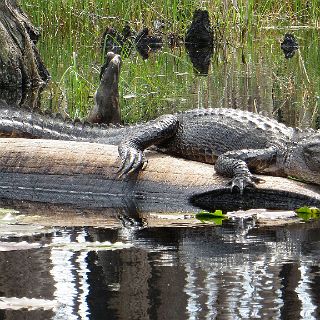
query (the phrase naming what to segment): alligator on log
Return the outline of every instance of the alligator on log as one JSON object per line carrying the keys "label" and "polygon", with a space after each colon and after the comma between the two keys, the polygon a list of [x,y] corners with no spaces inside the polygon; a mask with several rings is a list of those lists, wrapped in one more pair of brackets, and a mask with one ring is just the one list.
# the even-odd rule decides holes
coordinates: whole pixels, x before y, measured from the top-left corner
{"label": "alligator on log", "polygon": [[[4,198],[15,198],[34,201],[72,203],[95,206],[106,206],[130,197],[147,199],[166,205],[187,203],[191,198],[193,204],[203,208],[231,210],[245,208],[263,207],[277,209],[283,208],[290,209],[304,205],[320,206],[320,187],[273,176],[253,176],[248,169],[261,173],[268,171],[272,174],[284,176],[293,175],[319,184],[319,133],[311,130],[302,131],[284,126],[273,120],[244,111],[225,109],[207,109],[190,111],[176,115],[163,116],[146,124],[140,124],[130,127],[103,126],[74,122],[65,123],[63,120],[12,108],[0,102],[0,132],[36,138],[66,140],[60,141],[17,139],[0,139],[0,196]],[[145,170],[133,172],[130,176],[120,177],[117,173],[119,162],[116,145],[120,145],[119,150],[125,164],[125,171],[141,167],[143,158],[142,151],[150,145],[157,145],[159,149],[180,157],[209,163],[213,163],[220,154],[216,168],[220,174],[234,175],[233,184],[239,188],[261,179],[266,180],[254,189],[248,188],[241,194],[237,192],[231,193],[227,183],[229,179],[216,174],[212,166],[208,164],[180,159],[156,152],[148,153],[149,162]],[[236,146],[241,146],[240,150],[233,150]]]}
{"label": "alligator on log", "polygon": [[228,180],[214,173],[214,169],[211,165],[198,162],[193,162],[154,152],[148,152],[149,163],[147,169],[129,178],[119,178],[116,172],[119,164],[117,146],[83,142],[12,138],[0,138],[0,198],[7,199],[66,204],[82,208],[125,208],[129,203],[133,203],[138,211],[146,211],[150,210],[158,212],[171,211],[188,211],[192,210],[190,203],[198,207],[211,210],[219,209],[227,211],[256,208],[279,209],[294,209],[305,205],[314,206],[320,206],[320,187],[278,177],[269,176],[263,177],[265,183],[258,185],[256,189],[247,189],[243,195],[236,193],[230,193],[230,189],[225,187]]}

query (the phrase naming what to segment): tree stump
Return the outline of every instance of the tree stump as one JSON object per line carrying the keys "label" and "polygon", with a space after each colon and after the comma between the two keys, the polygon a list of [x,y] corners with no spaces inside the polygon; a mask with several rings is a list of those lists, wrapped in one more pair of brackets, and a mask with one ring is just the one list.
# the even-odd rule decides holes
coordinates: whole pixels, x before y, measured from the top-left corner
{"label": "tree stump", "polygon": [[0,41],[1,45],[0,50],[0,88],[15,88],[32,86],[37,85],[48,80],[50,76],[41,59],[37,49],[36,44],[40,35],[38,31],[32,24],[26,15],[21,9],[17,0],[2,0],[0,3]]}

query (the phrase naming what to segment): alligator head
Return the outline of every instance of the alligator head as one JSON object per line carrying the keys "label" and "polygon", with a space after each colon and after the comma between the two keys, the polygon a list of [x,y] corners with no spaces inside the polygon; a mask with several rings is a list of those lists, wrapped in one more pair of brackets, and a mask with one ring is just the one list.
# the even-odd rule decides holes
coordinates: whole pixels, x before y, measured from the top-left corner
{"label": "alligator head", "polygon": [[287,167],[287,174],[302,180],[320,185],[320,132],[315,133],[298,142],[294,147],[287,160],[288,160],[286,167]]}
{"label": "alligator head", "polygon": [[118,85],[121,66],[121,56],[112,52],[108,52],[105,64],[101,67],[100,78],[100,84],[94,95],[94,101],[95,105],[89,114],[87,120],[92,123],[111,123],[116,124],[121,122]]}

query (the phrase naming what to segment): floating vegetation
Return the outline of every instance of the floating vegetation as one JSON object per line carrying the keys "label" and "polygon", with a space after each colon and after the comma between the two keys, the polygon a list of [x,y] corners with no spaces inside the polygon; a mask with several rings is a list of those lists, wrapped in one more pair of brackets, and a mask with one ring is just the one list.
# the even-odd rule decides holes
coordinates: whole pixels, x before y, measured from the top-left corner
{"label": "floating vegetation", "polygon": [[201,211],[195,215],[196,219],[200,220],[203,223],[212,223],[216,225],[222,225],[223,220],[225,220],[229,218],[220,210],[215,210],[214,212],[210,212],[203,210],[205,211]]}
{"label": "floating vegetation", "polygon": [[304,221],[315,220],[319,219],[320,217],[320,209],[315,207],[302,207],[295,210],[295,211],[298,217],[304,220]]}
{"label": "floating vegetation", "polygon": [[[288,124],[314,125],[319,122],[318,105],[320,94],[320,69],[316,67],[319,63],[318,58],[318,31],[313,29],[319,25],[320,9],[316,0],[304,1],[298,0],[281,2],[273,0],[267,1],[206,1],[198,2],[189,0],[177,1],[161,1],[129,0],[125,2],[117,0],[103,0],[87,1],[65,0],[52,1],[40,0],[31,1],[23,0],[22,5],[35,25],[41,28],[42,35],[39,44],[40,53],[52,76],[52,83],[42,94],[42,108],[55,112],[66,113],[74,117],[84,117],[93,104],[93,95],[99,81],[99,71],[104,58],[101,48],[101,39],[104,32],[109,25],[120,31],[128,24],[137,33],[145,27],[152,29],[153,34],[160,33],[164,39],[164,47],[162,51],[150,55],[146,61],[135,50],[127,47],[123,53],[123,66],[119,85],[120,91],[120,103],[124,122],[131,123],[142,120],[148,120],[164,113],[170,113],[192,108],[213,106],[242,108],[272,114]],[[196,76],[191,60],[182,47],[169,48],[167,38],[174,36],[182,39],[191,23],[194,10],[199,8],[208,10],[214,33],[214,52],[208,70],[208,77],[200,78]],[[286,62],[280,46],[284,33],[292,33],[299,44],[298,53]]]}

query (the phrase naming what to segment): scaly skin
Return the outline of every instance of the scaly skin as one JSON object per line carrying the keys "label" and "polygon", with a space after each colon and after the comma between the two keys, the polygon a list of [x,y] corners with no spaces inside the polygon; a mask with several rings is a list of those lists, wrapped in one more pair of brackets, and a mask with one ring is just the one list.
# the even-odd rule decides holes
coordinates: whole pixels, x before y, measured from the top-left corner
{"label": "scaly skin", "polygon": [[280,176],[292,176],[313,183],[320,184],[320,134],[310,129],[305,131],[288,127],[272,119],[244,111],[229,109],[196,109],[176,115],[169,115],[158,118],[151,124],[147,124],[141,129],[123,140],[119,146],[119,154],[122,161],[120,173],[125,174],[138,170],[144,166],[146,162],[143,152],[148,146],[155,145],[163,152],[188,159],[202,162],[215,164],[216,173],[226,176],[231,177],[230,185],[231,189],[238,188],[241,194],[246,187],[254,187],[256,183],[262,181],[251,173],[259,173]]}
{"label": "scaly skin", "polygon": [[11,134],[36,138],[84,141],[118,145],[122,165],[120,169],[120,174],[127,174],[140,169],[147,163],[143,151],[150,146],[155,145],[159,151],[180,157],[197,161],[214,164],[217,173],[231,178],[231,188],[237,188],[242,192],[248,186],[253,186],[260,181],[252,173],[259,173],[277,176],[291,176],[320,185],[320,133],[310,129],[303,131],[285,126],[274,120],[252,113],[239,110],[227,109],[200,109],[188,111],[177,115],[165,115],[147,123],[128,127],[101,126],[77,122],[66,122],[59,118],[35,114],[8,106],[0,99],[0,133],[7,136]]}
{"label": "scaly skin", "polygon": [[64,120],[60,117],[54,117],[51,115],[40,114],[21,109],[14,107],[8,106],[4,101],[0,100],[0,136],[17,136],[31,138],[54,139],[59,140],[82,141],[118,145],[124,135],[129,135],[131,131],[137,129],[139,126],[130,127],[112,126],[93,124],[86,122]]}

